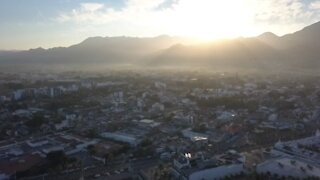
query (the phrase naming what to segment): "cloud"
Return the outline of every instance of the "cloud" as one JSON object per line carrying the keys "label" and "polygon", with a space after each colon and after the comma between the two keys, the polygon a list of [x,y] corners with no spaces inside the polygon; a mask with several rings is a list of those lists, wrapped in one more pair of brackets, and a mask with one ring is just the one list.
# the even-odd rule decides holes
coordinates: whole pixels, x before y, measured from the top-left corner
{"label": "cloud", "polygon": [[91,12],[93,12],[103,8],[104,6],[104,4],[98,3],[83,3],[82,2],[81,7],[84,11]]}
{"label": "cloud", "polygon": [[60,14],[58,18],[55,18],[60,22],[69,22],[97,24],[102,24],[109,23],[113,21],[118,21],[131,20],[138,15],[147,15],[152,13],[152,9],[158,6],[166,0],[128,0],[125,5],[122,9],[116,11],[113,7],[106,7],[102,4],[96,3],[82,3],[79,8],[73,9],[72,12],[64,13]]}
{"label": "cloud", "polygon": [[71,12],[67,13],[62,13],[55,19],[59,22],[63,23],[68,22],[80,23],[101,24],[111,22],[111,21],[116,19],[115,13],[114,9],[105,7],[104,4],[96,3],[82,3],[81,5],[80,3],[80,8],[74,9]]}
{"label": "cloud", "polygon": [[128,0],[126,4],[126,6],[130,8],[141,9],[151,9],[158,6],[166,1],[164,0]]}
{"label": "cloud", "polygon": [[300,22],[307,21],[309,20],[313,12],[305,10],[306,6],[302,1],[298,0],[260,0],[256,6],[255,11],[256,9],[255,20],[258,23],[262,23],[283,24],[287,24]]}
{"label": "cloud", "polygon": [[55,19],[62,23],[76,23],[82,25],[96,25],[105,26],[113,24],[127,24],[132,29],[127,29],[127,31],[135,32],[135,34],[142,34],[146,32],[152,32],[162,34],[167,33],[177,35],[216,34],[216,36],[233,36],[235,27],[241,34],[256,34],[265,31],[274,31],[275,33],[282,34],[294,31],[304,26],[315,22],[319,19],[320,1],[318,0],[307,3],[302,0],[206,0],[127,0],[122,8],[117,10],[99,3],[83,3],[78,7],[69,12],[61,14]]}
{"label": "cloud", "polygon": [[315,10],[320,10],[320,1],[315,1],[311,3],[310,2],[309,8]]}

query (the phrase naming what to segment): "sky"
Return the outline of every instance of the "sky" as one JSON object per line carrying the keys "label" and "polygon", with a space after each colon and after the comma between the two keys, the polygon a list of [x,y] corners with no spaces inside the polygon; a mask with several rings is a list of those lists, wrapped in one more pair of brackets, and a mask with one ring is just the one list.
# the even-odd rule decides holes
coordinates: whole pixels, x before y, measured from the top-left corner
{"label": "sky", "polygon": [[0,50],[15,50],[35,48],[40,47],[47,48],[63,46],[69,46],[80,42],[89,37],[98,36],[122,36],[149,37],[161,35],[192,37],[206,41],[218,39],[255,36],[267,32],[272,32],[280,36],[285,34],[294,32],[304,27],[320,20],[320,0],[0,0]]}

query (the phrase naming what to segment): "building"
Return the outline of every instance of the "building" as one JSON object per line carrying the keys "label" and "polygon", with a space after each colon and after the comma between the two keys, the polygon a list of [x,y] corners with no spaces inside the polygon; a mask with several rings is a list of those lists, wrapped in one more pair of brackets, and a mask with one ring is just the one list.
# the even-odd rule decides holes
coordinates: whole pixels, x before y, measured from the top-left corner
{"label": "building", "polygon": [[7,96],[0,96],[0,103],[1,103],[5,102],[7,98],[5,97]]}
{"label": "building", "polygon": [[11,160],[0,161],[0,179],[14,179],[17,173],[25,172],[26,171],[36,166],[38,166],[42,164],[44,160],[40,155],[36,154],[26,154]]}
{"label": "building", "polygon": [[55,129],[58,130],[62,130],[70,127],[70,125],[69,120],[64,120],[59,123],[55,124]]}
{"label": "building", "polygon": [[191,131],[190,127],[189,129],[186,129],[182,131],[182,135],[187,138],[188,138],[192,141],[194,142],[197,141],[207,141],[208,139],[208,135],[201,133]]}
{"label": "building", "polygon": [[320,145],[320,134],[318,130],[315,135],[310,137],[305,138],[291,141],[283,142],[280,141],[275,144],[273,149],[272,150],[272,154],[276,156],[280,156],[291,157],[297,158],[303,161],[305,161],[316,164],[316,165],[320,166],[320,151],[319,153]]}
{"label": "building", "polygon": [[281,157],[279,158],[271,159],[264,162],[256,166],[256,172],[260,174],[266,174],[275,175],[279,177],[292,177],[302,179],[310,177],[313,177],[320,178],[320,168],[316,166],[310,164],[310,163],[302,161],[297,159],[286,157]]}
{"label": "building", "polygon": [[184,155],[179,155],[175,160],[174,158],[172,173],[176,179],[187,180],[203,180],[220,179],[224,178],[228,176],[239,175],[245,172],[244,164],[245,160],[243,156],[237,153],[232,151],[222,155],[218,157],[206,159],[202,154],[193,156],[191,153],[187,153]]}
{"label": "building", "polygon": [[44,137],[43,139],[29,140],[27,142],[28,145],[33,148],[35,147],[39,147],[47,144],[50,142],[46,139]]}
{"label": "building", "polygon": [[23,98],[24,90],[16,90],[18,91],[14,91],[13,94],[13,99],[16,101],[21,100]]}
{"label": "building", "polygon": [[274,175],[281,177],[292,177],[301,179],[306,178],[313,177],[320,178],[320,155],[319,151],[320,147],[320,134],[318,130],[316,134],[317,135],[301,139],[284,142],[280,141],[276,143],[271,151],[273,158],[266,161],[256,166],[256,171],[259,173]]}
{"label": "building", "polygon": [[116,141],[124,142],[129,144],[133,146],[137,146],[141,141],[142,140],[138,138],[133,135],[120,132],[116,132],[112,133],[108,132],[106,132],[101,134],[102,137]]}

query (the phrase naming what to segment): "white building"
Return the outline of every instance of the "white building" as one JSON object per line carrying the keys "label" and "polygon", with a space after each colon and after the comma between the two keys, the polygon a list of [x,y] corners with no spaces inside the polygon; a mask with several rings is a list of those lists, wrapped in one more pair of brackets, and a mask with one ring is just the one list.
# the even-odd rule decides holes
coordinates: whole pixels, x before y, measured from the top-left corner
{"label": "white building", "polygon": [[165,107],[163,104],[159,103],[154,103],[156,104],[153,104],[150,110],[150,111],[155,112],[160,112],[164,111]]}
{"label": "white building", "polygon": [[275,175],[287,177],[289,176],[301,179],[305,178],[312,177],[320,178],[320,153],[313,149],[319,149],[320,145],[320,134],[318,130],[314,136],[296,140],[284,142],[280,141],[276,143],[271,151],[271,153],[275,158],[266,161],[258,165],[256,169],[257,173],[270,173],[271,175]]}
{"label": "white building", "polygon": [[74,147],[67,150],[65,150],[66,155],[71,155],[82,151],[86,149],[88,146],[97,144],[99,142],[96,140],[90,140],[92,141],[83,142],[79,144]]}
{"label": "white building", "polygon": [[206,180],[217,179],[221,179],[227,176],[234,175],[238,175],[244,172],[244,166],[241,164],[233,164],[229,165],[225,165],[212,168],[210,168],[198,171],[191,174],[190,174],[188,179],[191,180]]}
{"label": "white building", "polygon": [[108,132],[104,132],[106,133],[102,133],[101,136],[105,138],[111,139],[113,140],[127,143],[133,146],[136,146],[142,141],[134,136],[135,135],[128,134],[117,132],[112,133]]}
{"label": "white building", "polygon": [[24,90],[18,90],[13,92],[13,97],[15,101],[16,99],[16,101],[21,99],[23,96]]}
{"label": "white building", "polygon": [[231,112],[223,111],[217,118],[218,120],[225,121],[225,122],[233,120],[235,118],[236,114]]}
{"label": "white building", "polygon": [[58,130],[62,130],[66,128],[70,127],[70,125],[69,120],[64,120],[62,121],[60,122],[62,123],[55,124],[55,129]]}
{"label": "white building", "polygon": [[289,157],[293,157],[301,160],[304,161],[316,164],[320,167],[320,153],[311,149],[313,148],[309,148],[311,147],[320,149],[320,133],[315,133],[315,136],[313,136],[301,139],[291,141],[283,142],[277,142],[271,152],[276,156]]}
{"label": "white building", "polygon": [[258,165],[256,169],[257,173],[262,173],[267,174],[265,173],[270,173],[270,175],[275,175],[275,174],[279,177],[289,177],[289,176],[301,179],[309,177],[316,177],[320,178],[320,168],[309,163],[295,159],[286,157],[283,157],[279,158],[268,160]]}
{"label": "white building", "polygon": [[33,140],[35,141],[28,140],[27,143],[29,146],[34,148],[35,147],[43,146],[44,145],[49,143],[50,142],[46,139],[41,139],[39,140]]}
{"label": "white building", "polygon": [[139,125],[146,127],[150,127],[153,128],[158,126],[162,123],[158,122],[156,122],[153,120],[145,119],[143,119],[139,121]]}
{"label": "white building", "polygon": [[245,173],[245,168],[244,166],[245,160],[244,156],[235,152],[228,152],[228,153],[220,155],[220,158],[216,159],[217,158],[212,158],[206,159],[201,153],[199,154],[191,155],[191,153],[186,153],[184,156],[182,155],[175,159],[174,158],[172,173],[176,179],[189,180],[209,180],[222,179],[228,176],[241,175],[239,174]]}
{"label": "white building", "polygon": [[192,141],[194,142],[197,141],[204,141],[208,140],[208,135],[201,133],[199,133],[191,131],[191,129],[189,128],[184,130],[183,129],[182,133],[184,137],[188,138]]}
{"label": "white building", "polygon": [[47,154],[51,152],[58,151],[63,151],[64,149],[64,147],[59,145],[55,145],[42,149],[42,150],[43,153]]}

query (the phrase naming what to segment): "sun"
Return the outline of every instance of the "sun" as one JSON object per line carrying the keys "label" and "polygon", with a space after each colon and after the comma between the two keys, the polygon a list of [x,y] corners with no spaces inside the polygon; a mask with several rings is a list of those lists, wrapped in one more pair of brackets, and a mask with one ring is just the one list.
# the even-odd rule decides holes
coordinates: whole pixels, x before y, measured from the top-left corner
{"label": "sun", "polygon": [[186,1],[181,1],[181,3],[174,7],[174,11],[171,18],[167,20],[171,22],[170,27],[173,34],[196,37],[203,40],[208,40],[226,38],[232,38],[240,36],[252,34],[254,30],[252,27],[252,23],[253,15],[249,6],[248,1],[240,0],[184,0]]}

